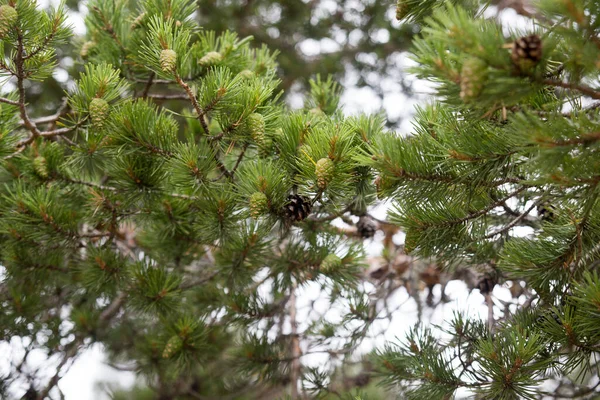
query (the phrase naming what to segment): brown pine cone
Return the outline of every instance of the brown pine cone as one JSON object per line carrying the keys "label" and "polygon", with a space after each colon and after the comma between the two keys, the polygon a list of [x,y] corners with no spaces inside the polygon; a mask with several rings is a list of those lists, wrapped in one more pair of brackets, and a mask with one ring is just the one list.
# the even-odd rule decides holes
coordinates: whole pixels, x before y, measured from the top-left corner
{"label": "brown pine cone", "polygon": [[542,43],[540,37],[537,35],[529,35],[518,39],[513,43],[511,57],[513,63],[523,71],[533,68],[542,58]]}
{"label": "brown pine cone", "polygon": [[307,197],[298,195],[288,195],[287,202],[284,208],[284,213],[288,220],[295,221],[301,221],[305,219],[310,214],[312,207],[310,201]]}

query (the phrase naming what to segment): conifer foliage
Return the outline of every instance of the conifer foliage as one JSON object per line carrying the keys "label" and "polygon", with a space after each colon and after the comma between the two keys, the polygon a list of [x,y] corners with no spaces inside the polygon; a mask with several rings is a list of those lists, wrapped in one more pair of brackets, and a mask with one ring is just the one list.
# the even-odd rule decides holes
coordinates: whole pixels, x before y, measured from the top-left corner
{"label": "conifer foliage", "polygon": [[466,395],[484,399],[592,398],[598,397],[598,374],[600,281],[598,270],[600,229],[598,134],[599,128],[600,5],[597,1],[575,0],[546,0],[513,4],[515,10],[531,23],[529,29],[507,29],[497,20],[483,17],[489,4],[457,1],[449,2],[398,0],[398,17],[423,21],[422,36],[414,42],[415,74],[434,82],[439,101],[420,109],[413,136],[401,139],[385,135],[377,138],[370,159],[386,183],[385,194],[395,197],[395,206],[388,218],[406,229],[406,246],[415,255],[436,257],[452,268],[458,264],[491,268],[496,274],[480,283],[481,293],[490,292],[498,279],[526,285],[517,302],[495,302],[488,296],[490,315],[487,324],[457,314],[443,336],[425,327],[415,327],[402,342],[390,344],[377,355],[379,368],[387,381],[410,399],[444,399]]}
{"label": "conifer foliage", "polygon": [[[90,0],[86,36],[78,41],[80,72],[59,109],[43,117],[27,99],[26,86],[54,74],[59,46],[71,37],[63,6],[43,12],[33,0],[7,0],[0,5],[0,74],[8,89],[0,97],[0,342],[19,342],[25,349],[1,379],[0,396],[18,393],[32,399],[61,398],[59,380],[75,357],[94,343],[101,343],[115,366],[136,371],[159,399],[345,396],[336,389],[367,385],[374,372],[404,399],[446,399],[465,394],[486,399],[590,397],[598,393],[600,228],[598,139],[599,117],[600,4],[591,0],[541,0],[534,7],[511,5],[524,17],[537,22],[532,30],[507,30],[496,20],[484,17],[488,3],[398,0],[397,17],[420,23],[423,29],[414,45],[415,74],[434,83],[439,100],[419,110],[413,135],[405,137],[381,131],[384,121],[378,116],[345,118],[339,110],[339,86],[328,77],[315,77],[304,109],[291,111],[279,100],[276,54],[252,44],[252,38],[204,30],[192,19],[196,6],[185,0],[143,0],[134,7],[123,1]],[[367,362],[353,356],[380,315],[397,283],[392,272],[371,286],[364,284],[364,244],[381,226],[394,233],[393,224],[405,229],[404,251],[452,270],[457,267],[483,271],[478,287],[490,307],[487,322],[456,314],[442,333],[418,325],[402,341],[388,344]],[[368,209],[377,199],[394,201],[386,222],[373,219]],[[521,288],[513,302],[500,302],[492,295],[498,284]],[[27,359],[34,352],[46,354],[53,372],[29,369]],[[318,310],[299,296],[308,286],[316,289],[325,308]],[[363,368],[357,376],[335,375],[346,360]],[[441,281],[433,266],[420,275],[430,289]],[[328,363],[318,369],[307,365],[309,356],[326,355]],[[339,218],[354,230],[332,224]]]}
{"label": "conifer foliage", "polygon": [[[72,361],[92,343],[102,343],[113,364],[136,371],[160,398],[188,398],[192,396],[274,398],[286,393],[298,398],[311,371],[303,367],[303,355],[337,351],[341,358],[363,339],[347,326],[366,327],[372,322],[369,302],[361,285],[363,241],[329,225],[340,215],[363,215],[374,197],[372,170],[357,161],[382,129],[381,117],[343,118],[338,111],[339,87],[329,79],[315,78],[305,109],[290,111],[278,100],[275,52],[250,46],[253,38],[202,30],[193,19],[195,5],[185,0],[143,0],[135,7],[119,1],[91,0],[85,21],[88,36],[78,39],[80,55],[70,55],[82,66],[72,89],[66,93],[63,106],[50,116],[31,117],[36,105],[28,102],[25,89],[32,80],[42,80],[53,73],[58,55],[56,47],[71,37],[63,6],[46,13],[32,0],[11,0],[0,7],[1,52],[0,73],[10,89],[0,96],[0,266],[0,341],[23,341],[26,353],[2,379],[2,397],[26,391],[29,399],[61,398],[58,383]],[[340,311],[336,324],[315,312],[300,319],[298,290],[309,285],[319,288],[327,303]],[[56,373],[26,370],[28,353],[44,351]]]}

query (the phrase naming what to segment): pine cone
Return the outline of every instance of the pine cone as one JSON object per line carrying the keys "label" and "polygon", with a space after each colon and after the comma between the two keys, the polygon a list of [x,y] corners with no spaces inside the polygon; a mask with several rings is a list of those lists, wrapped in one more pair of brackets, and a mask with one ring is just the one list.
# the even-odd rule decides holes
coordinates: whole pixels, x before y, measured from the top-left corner
{"label": "pine cone", "polygon": [[332,179],[334,174],[335,166],[333,162],[330,158],[322,158],[317,161],[315,168],[315,172],[317,177],[317,185],[320,190],[325,189],[328,184]]}
{"label": "pine cone", "polygon": [[272,138],[266,135],[265,135],[261,143],[258,144],[259,150],[258,155],[259,153],[259,157],[263,158],[267,158],[272,155],[273,146],[273,142]]}
{"label": "pine cone", "polygon": [[327,116],[325,112],[320,108],[319,107],[315,107],[313,108],[312,108],[308,111],[311,117],[319,119]]}
{"label": "pine cone", "polygon": [[260,192],[255,192],[250,196],[249,205],[250,211],[250,215],[255,219],[264,214],[268,211],[268,201],[267,197],[264,193]]}
{"label": "pine cone", "polygon": [[177,53],[173,50],[169,49],[165,49],[161,51],[159,59],[162,70],[166,72],[171,72],[175,70],[176,66],[177,57]]}
{"label": "pine cone", "polygon": [[142,25],[144,18],[145,20],[146,14],[147,13],[143,13],[139,15],[132,21],[132,23],[130,27],[131,30],[134,30],[138,28]]}
{"label": "pine cone", "polygon": [[248,69],[247,69],[240,71],[239,76],[243,79],[252,79],[254,76],[255,78],[255,73],[252,71]]}
{"label": "pine cone", "polygon": [[80,51],[80,55],[83,59],[87,58],[90,52],[95,48],[96,44],[94,41],[88,41],[83,44],[81,49]]}
{"label": "pine cone", "polygon": [[310,214],[312,207],[308,198],[304,196],[296,195],[289,195],[286,204],[284,208],[284,212],[287,219],[293,221],[301,221],[305,219]]}
{"label": "pine cone", "polygon": [[109,111],[109,105],[104,99],[100,98],[93,98],[89,105],[89,112],[92,123],[93,126],[99,129],[103,127]]}
{"label": "pine cone", "polygon": [[526,71],[534,67],[542,58],[542,43],[540,38],[537,34],[518,38],[513,44],[511,55],[511,58],[514,64],[522,71]]}
{"label": "pine cone", "polygon": [[342,260],[337,255],[333,254],[328,254],[322,261],[320,265],[320,271],[324,273],[329,273],[334,271],[338,269],[342,264]]}
{"label": "pine cone", "polygon": [[246,120],[248,130],[253,140],[260,146],[264,140],[265,136],[265,123],[264,118],[261,114],[257,113],[253,113],[248,116],[247,121]]}
{"label": "pine cone", "polygon": [[537,211],[538,215],[542,221],[549,222],[553,222],[555,219],[555,213],[556,207],[554,207],[551,203],[545,202],[537,206]]}
{"label": "pine cone", "polygon": [[471,57],[464,62],[461,72],[461,77],[460,86],[461,90],[460,95],[461,99],[466,102],[470,102],[476,99],[480,94],[487,79],[487,63],[479,58]]}
{"label": "pine cone", "polygon": [[485,295],[492,292],[494,287],[496,284],[496,279],[489,275],[485,275],[478,283],[478,287],[482,295]]}
{"label": "pine cone", "polygon": [[174,336],[169,339],[163,351],[162,356],[164,358],[170,358],[182,349],[183,345],[183,342],[179,336]]}
{"label": "pine cone", "polygon": [[48,177],[48,170],[46,157],[38,156],[34,158],[33,162],[33,166],[35,173],[39,176],[44,179]]}
{"label": "pine cone", "polygon": [[213,52],[209,52],[202,57],[198,62],[201,66],[207,67],[215,65],[221,62],[223,58],[223,56],[218,52],[217,52],[211,51]]}
{"label": "pine cone", "polygon": [[15,25],[18,19],[18,14],[15,8],[8,5],[2,5],[0,8],[0,37],[8,33],[11,28]]}
{"label": "pine cone", "polygon": [[400,21],[406,18],[408,15],[409,8],[406,0],[398,0],[396,6],[396,18],[399,22]]}
{"label": "pine cone", "polygon": [[363,238],[372,238],[375,234],[377,230],[377,224],[371,217],[367,216],[361,216],[356,226],[358,234]]}

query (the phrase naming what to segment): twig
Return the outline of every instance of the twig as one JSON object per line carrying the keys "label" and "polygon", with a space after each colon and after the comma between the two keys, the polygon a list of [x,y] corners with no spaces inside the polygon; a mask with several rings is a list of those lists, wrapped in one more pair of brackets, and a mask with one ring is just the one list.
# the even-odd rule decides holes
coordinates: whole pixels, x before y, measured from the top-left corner
{"label": "twig", "polygon": [[291,385],[291,398],[294,400],[299,398],[298,385],[301,372],[301,362],[300,364],[301,351],[299,342],[297,318],[296,299],[296,283],[294,283],[291,289],[289,303],[289,307],[291,330],[292,360],[290,373]]}
{"label": "twig", "polygon": [[150,94],[146,94],[146,96],[142,96],[145,98],[149,98],[159,100],[188,100],[189,98],[186,94],[182,93],[174,94],[156,94],[152,93]]}
{"label": "twig", "polygon": [[210,132],[208,126],[204,117],[204,113],[189,85],[182,80],[179,74],[175,73],[175,77],[178,84],[184,89],[194,108],[197,114],[198,119],[202,127],[205,134],[210,136]]}
{"label": "twig", "polygon": [[534,202],[529,208],[504,227],[482,237],[481,239],[489,239],[495,236],[505,232],[507,231],[516,225],[523,219],[540,203],[541,203],[541,200],[537,200],[539,201]]}
{"label": "twig", "polygon": [[99,322],[105,323],[114,317],[118,312],[121,308],[125,302],[127,295],[125,292],[121,292],[111,303],[110,305],[105,308],[99,317]]}
{"label": "twig", "polygon": [[12,101],[12,100],[6,98],[0,97],[0,103],[5,103],[7,104],[16,106],[20,106],[20,103],[16,101]]}
{"label": "twig", "polygon": [[152,86],[155,75],[152,71],[145,86],[142,94],[142,98],[146,98],[151,87]]}
{"label": "twig", "polygon": [[584,85],[566,82],[561,81],[552,79],[543,79],[542,82],[543,83],[550,86],[560,87],[572,90],[576,90],[594,99],[600,99],[600,92],[588,86]]}
{"label": "twig", "polygon": [[56,373],[54,375],[50,380],[46,386],[40,393],[37,398],[39,400],[43,400],[47,399],[49,393],[57,384],[61,378],[60,374],[63,368],[70,359],[76,356],[78,352],[80,347],[83,343],[83,337],[78,337],[70,343],[69,348],[65,353],[62,360],[57,367]]}

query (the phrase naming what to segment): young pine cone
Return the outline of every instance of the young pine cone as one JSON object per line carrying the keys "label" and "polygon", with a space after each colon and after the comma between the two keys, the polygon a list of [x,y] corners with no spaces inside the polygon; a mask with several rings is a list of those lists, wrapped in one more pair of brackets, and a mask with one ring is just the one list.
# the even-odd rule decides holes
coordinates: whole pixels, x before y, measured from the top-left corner
{"label": "young pine cone", "polygon": [[487,63],[479,58],[471,57],[464,62],[461,72],[460,88],[461,88],[460,96],[463,101],[468,102],[474,101],[480,94],[487,79]]}
{"label": "young pine cone", "polygon": [[18,19],[18,14],[15,8],[8,5],[2,5],[0,8],[0,37],[4,36],[16,23]]}
{"label": "young pine cone", "polygon": [[104,99],[100,98],[93,98],[89,105],[89,113],[91,121],[93,126],[99,129],[103,127],[109,111],[109,104]]}
{"label": "young pine cone", "polygon": [[317,179],[317,185],[319,189],[325,189],[328,184],[333,178],[335,166],[333,162],[330,158],[322,158],[317,161],[315,168],[315,171]]}
{"label": "young pine cone", "polygon": [[163,351],[162,356],[164,358],[170,358],[181,350],[183,346],[183,342],[181,338],[178,336],[174,336],[169,339]]}
{"label": "young pine cone", "polygon": [[250,196],[249,203],[250,214],[252,218],[256,219],[267,212],[269,208],[268,203],[268,198],[264,193],[260,192],[255,192]]}
{"label": "young pine cone", "polygon": [[217,52],[211,51],[213,52],[209,52],[202,57],[198,62],[201,66],[207,67],[216,65],[222,61],[223,57],[219,52]]}
{"label": "young pine cone", "polygon": [[161,68],[164,72],[171,72],[175,69],[176,65],[177,57],[177,53],[173,50],[169,49],[165,49],[161,51],[159,60]]}

